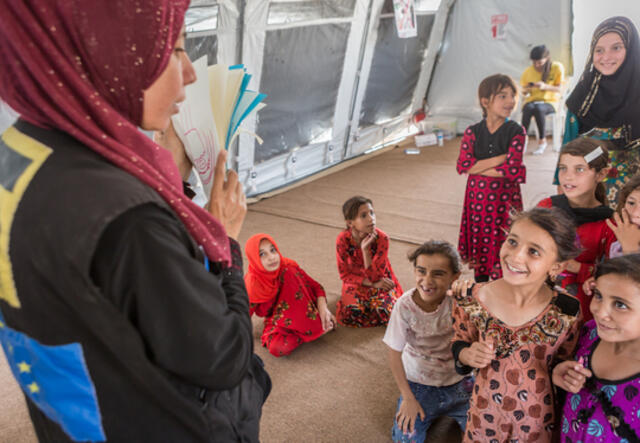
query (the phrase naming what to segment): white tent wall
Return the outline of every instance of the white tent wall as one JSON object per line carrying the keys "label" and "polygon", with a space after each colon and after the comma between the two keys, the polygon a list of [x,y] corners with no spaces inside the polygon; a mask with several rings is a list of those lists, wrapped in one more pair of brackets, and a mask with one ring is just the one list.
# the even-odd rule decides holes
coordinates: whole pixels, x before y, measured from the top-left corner
{"label": "white tent wall", "polygon": [[[638,24],[640,20],[640,2],[624,0],[467,0],[415,0],[418,37],[399,39],[395,29],[392,0],[192,0],[186,21],[188,33],[187,48],[192,59],[207,53],[210,63],[234,64],[244,63],[252,77],[248,88],[269,94],[265,108],[247,119],[229,157],[229,166],[237,170],[249,196],[257,196],[299,180],[348,159],[393,142],[408,130],[410,114],[420,108],[426,92],[429,112],[435,117],[456,117],[459,132],[482,116],[475,96],[480,80],[491,73],[502,72],[517,79],[529,63],[528,55],[532,46],[543,43],[549,47],[554,60],[561,61],[570,74],[575,66],[576,73],[569,85],[573,84],[583,69],[593,28],[603,19],[613,15],[625,15]],[[491,32],[492,15],[508,14],[504,39],[493,39]],[[9,126],[16,118],[8,106],[0,102],[0,131]],[[264,137],[265,145],[259,146],[251,133]]]}
{"label": "white tent wall", "polygon": [[584,68],[588,55],[593,32],[598,24],[605,19],[614,16],[625,16],[634,22],[637,29],[640,24],[640,1],[618,0],[573,0],[573,28],[572,43],[573,61],[575,74],[569,86],[573,87],[578,80]]}
{"label": "white tent wall", "polygon": [[248,185],[248,194],[261,193],[308,175],[341,160],[341,146],[345,137],[346,117],[344,110],[348,105],[355,71],[353,62],[357,57],[367,1],[361,0],[304,2],[248,0],[245,9],[245,29],[243,41],[243,62],[253,76],[251,86],[267,94],[267,107],[244,123],[245,129],[264,138],[265,143],[260,145],[247,135],[240,136],[239,169],[240,178]]}
{"label": "white tent wall", "polygon": [[[427,102],[431,114],[435,116],[454,116],[457,120],[458,132],[462,132],[469,125],[481,119],[481,111],[477,97],[477,88],[482,78],[495,73],[503,73],[511,76],[518,82],[521,74],[530,63],[529,56],[530,49],[535,45],[546,44],[555,60],[562,62],[565,67],[570,67],[571,0],[486,0],[458,0],[454,4],[450,14],[444,39],[428,91]],[[492,15],[507,14],[508,18],[503,39],[493,39],[491,31]]]}
{"label": "white tent wall", "polygon": [[436,54],[444,29],[433,25],[438,19],[444,23],[450,1],[421,1],[415,2],[417,37],[408,39],[399,39],[396,33],[392,1],[373,1],[362,59],[353,106],[348,143],[345,147],[345,156],[352,157],[392,142],[399,137],[398,130],[407,127],[407,117],[415,110],[421,108],[424,95],[424,85],[425,69],[430,69],[425,61],[432,54]]}
{"label": "white tent wall", "polygon": [[[253,76],[249,86],[267,94],[267,107],[245,121],[243,128],[264,138],[264,145],[259,146],[249,134],[240,134],[237,162],[240,179],[245,183],[249,196],[255,196],[296,181],[385,142],[393,131],[406,127],[415,101],[415,91],[419,84],[432,28],[440,0],[419,0],[415,1],[419,38],[399,39],[395,30],[391,0],[349,0],[279,1],[247,0],[243,11],[242,62]],[[374,119],[366,122],[360,120],[370,110],[362,107],[369,91],[369,103],[374,103],[379,91],[389,94],[402,89],[404,93],[382,100]],[[393,69],[376,62],[376,54],[381,62],[386,52],[397,59],[396,67],[403,68],[402,75],[394,75]]]}

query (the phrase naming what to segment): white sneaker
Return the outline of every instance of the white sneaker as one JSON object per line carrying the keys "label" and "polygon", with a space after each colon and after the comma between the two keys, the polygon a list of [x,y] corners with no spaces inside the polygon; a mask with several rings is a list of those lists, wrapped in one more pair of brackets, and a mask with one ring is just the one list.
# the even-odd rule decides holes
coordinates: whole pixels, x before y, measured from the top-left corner
{"label": "white sneaker", "polygon": [[546,142],[542,144],[539,144],[537,149],[531,154],[535,155],[542,155],[546,149],[547,148],[547,144]]}

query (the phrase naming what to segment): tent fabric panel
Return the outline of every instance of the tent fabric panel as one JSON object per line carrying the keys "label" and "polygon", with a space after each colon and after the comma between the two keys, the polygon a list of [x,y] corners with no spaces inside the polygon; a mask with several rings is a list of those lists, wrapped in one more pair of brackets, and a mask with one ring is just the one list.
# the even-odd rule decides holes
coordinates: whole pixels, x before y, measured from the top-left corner
{"label": "tent fabric panel", "polygon": [[296,147],[305,146],[316,141],[331,139],[332,133],[334,111],[345,57],[345,52],[351,24],[340,23],[272,30],[266,33],[260,91],[267,94],[267,106],[257,114],[257,134],[265,140],[263,145],[255,144],[255,164],[290,151]]}
{"label": "tent fabric panel", "polygon": [[269,5],[267,20],[268,25],[286,24],[290,23],[323,19],[350,17],[353,15],[356,0],[302,0],[300,1],[271,1]]}
{"label": "tent fabric panel", "polygon": [[185,42],[185,48],[191,60],[195,61],[204,55],[208,55],[208,65],[213,65],[217,63],[218,43],[218,38],[214,33],[213,35],[188,37]]}
{"label": "tent fabric panel", "polygon": [[[428,92],[429,111],[435,116],[442,115],[455,116],[458,120],[458,131],[462,132],[466,126],[481,119],[481,112],[477,97],[477,87],[481,80],[487,76],[497,73],[507,74],[518,80],[526,67],[530,65],[529,52],[532,47],[544,43],[550,50],[552,59],[561,62],[566,66],[570,66],[570,17],[563,13],[569,0],[540,0],[534,4],[527,0],[490,0],[484,1],[458,1],[454,3],[439,57]],[[508,13],[505,39],[493,39],[491,29],[491,16]]]}
{"label": "tent fabric panel", "polygon": [[359,126],[364,127],[382,123],[406,112],[412,104],[413,93],[417,83],[425,51],[427,47],[435,15],[417,15],[417,38],[410,38],[404,39],[398,38],[394,16],[381,18],[378,30],[378,37],[372,63],[361,113]]}

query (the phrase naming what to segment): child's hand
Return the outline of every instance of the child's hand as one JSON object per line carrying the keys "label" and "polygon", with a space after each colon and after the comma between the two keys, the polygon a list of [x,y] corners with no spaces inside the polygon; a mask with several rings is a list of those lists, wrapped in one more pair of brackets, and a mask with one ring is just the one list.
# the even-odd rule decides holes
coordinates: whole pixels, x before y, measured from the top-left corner
{"label": "child's hand", "polygon": [[580,272],[581,264],[577,261],[572,259],[572,260],[567,261],[567,263],[565,267],[565,270],[572,273],[577,274]]}
{"label": "child's hand", "polygon": [[477,341],[470,346],[461,350],[458,357],[461,363],[467,366],[470,366],[474,368],[481,369],[490,364],[495,357],[495,351],[492,343]]}
{"label": "child's hand", "polygon": [[583,284],[583,291],[585,294],[589,296],[593,295],[593,289],[595,288],[596,284],[595,277],[589,277]]}
{"label": "child's hand", "polygon": [[412,396],[409,398],[403,398],[403,399],[398,412],[395,417],[399,428],[401,429],[404,434],[411,434],[414,430],[418,414],[423,421],[426,416],[425,412],[415,398]]}
{"label": "child's hand", "polygon": [[325,305],[324,309],[320,309],[320,317],[324,331],[334,330],[336,326],[336,320],[334,316],[329,309]]}
{"label": "child's hand", "polygon": [[474,287],[475,282],[472,280],[466,280],[460,279],[453,282],[450,289],[445,293],[449,296],[466,296],[467,292],[469,288]]}
{"label": "child's hand", "polygon": [[388,291],[394,288],[395,287],[395,283],[391,279],[387,278],[382,278],[382,279],[374,283],[373,283],[372,287],[386,291]]}
{"label": "child's hand", "polygon": [[609,219],[605,220],[607,224],[614,233],[621,246],[624,253],[630,253],[637,252],[640,248],[640,228],[631,221],[627,209],[622,209],[622,217],[616,212],[613,217],[616,224],[615,226]]}
{"label": "child's hand", "polygon": [[582,361],[577,362],[572,360],[568,360],[558,364],[553,370],[552,375],[552,383],[568,392],[577,393],[582,389],[587,378],[591,377],[592,375],[591,371],[583,367]]}
{"label": "child's hand", "polygon": [[371,244],[375,241],[377,237],[377,233],[374,231],[366,236],[362,241],[361,244],[361,249],[364,250],[368,250]]}

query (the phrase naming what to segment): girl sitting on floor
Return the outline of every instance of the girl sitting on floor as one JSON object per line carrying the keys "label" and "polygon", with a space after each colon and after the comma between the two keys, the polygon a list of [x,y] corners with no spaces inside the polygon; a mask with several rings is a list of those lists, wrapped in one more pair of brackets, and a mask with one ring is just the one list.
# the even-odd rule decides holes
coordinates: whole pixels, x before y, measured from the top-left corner
{"label": "girl sitting on floor", "polygon": [[338,235],[336,242],[338,271],[343,282],[341,299],[337,303],[336,317],[340,324],[352,327],[373,327],[387,324],[397,296],[403,292],[388,260],[389,238],[385,233],[376,227],[376,219],[371,200],[361,196],[355,196],[346,201],[343,206],[343,214],[348,227]]}
{"label": "girl sitting on floor", "polygon": [[607,246],[615,240],[615,236],[605,222],[613,215],[613,210],[606,205],[605,187],[602,181],[608,172],[609,158],[606,141],[583,138],[579,138],[568,143],[561,148],[558,164],[558,176],[563,193],[543,200],[537,205],[541,207],[559,207],[575,221],[582,251],[576,259],[567,262],[565,271],[561,275],[556,283],[565,288],[580,301],[583,318],[587,321],[591,319],[589,308],[590,299],[582,288],[583,284],[593,275],[595,264],[606,255]]}
{"label": "girl sitting on floor", "polygon": [[309,276],[296,262],[281,255],[275,242],[271,236],[261,233],[253,236],[246,241],[245,250],[249,263],[245,281],[250,302],[250,313],[265,317],[262,338],[262,344],[276,357],[287,355],[303,343],[314,340],[335,327],[335,319],[327,307],[325,293],[321,285]]}
{"label": "girl sitting on floor", "polygon": [[509,233],[499,253],[504,277],[468,292],[471,282],[457,281],[451,287],[456,300],[453,316],[454,337],[452,347],[457,369],[460,374],[469,374],[474,368],[478,369],[468,414],[464,442],[487,441],[551,442],[554,419],[554,394],[551,382],[551,370],[556,357],[564,359],[572,355],[578,336],[580,325],[580,304],[574,297],[553,291],[551,281],[564,267],[565,262],[577,256],[579,252],[575,242],[576,235],[574,224],[563,211],[555,208],[535,208],[515,216]]}
{"label": "girl sitting on floor", "polygon": [[640,387],[640,291],[640,255],[634,254],[611,259],[598,266],[596,273],[596,286],[590,308],[594,318],[583,327],[574,360],[569,360],[559,364],[553,369],[553,383],[570,393],[565,400],[561,424],[562,442],[640,442],[640,417],[638,410]]}
{"label": "girl sitting on floor", "polygon": [[467,128],[462,139],[459,157],[457,163],[457,173],[468,175],[459,236],[458,249],[463,260],[474,269],[476,282],[486,282],[491,278],[495,280],[501,276],[498,254],[510,221],[509,214],[511,210],[522,211],[522,199],[519,185],[525,182],[526,171],[522,161],[525,139],[525,130],[521,125],[508,119],[515,106],[517,89],[515,83],[509,76],[498,74],[485,78],[479,85],[478,94],[484,117],[482,121]]}

